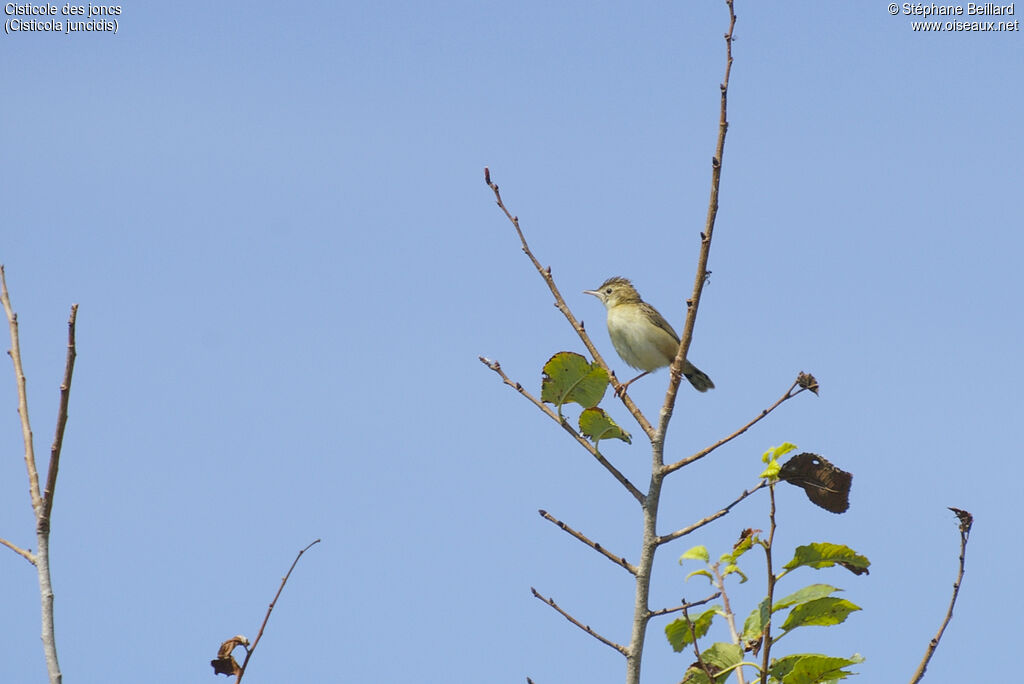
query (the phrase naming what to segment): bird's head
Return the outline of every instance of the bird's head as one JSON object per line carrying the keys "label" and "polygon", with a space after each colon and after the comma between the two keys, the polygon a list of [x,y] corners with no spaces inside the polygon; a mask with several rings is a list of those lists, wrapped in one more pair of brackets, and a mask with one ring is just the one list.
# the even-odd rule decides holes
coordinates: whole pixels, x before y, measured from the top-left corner
{"label": "bird's head", "polygon": [[621,304],[641,301],[640,295],[628,279],[616,276],[608,279],[596,289],[584,291],[584,293],[598,297],[606,307],[610,309]]}

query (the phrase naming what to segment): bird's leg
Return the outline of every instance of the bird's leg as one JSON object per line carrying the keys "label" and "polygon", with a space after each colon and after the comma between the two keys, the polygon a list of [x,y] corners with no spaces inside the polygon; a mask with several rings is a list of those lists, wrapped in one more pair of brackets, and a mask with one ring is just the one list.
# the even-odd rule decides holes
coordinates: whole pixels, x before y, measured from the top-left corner
{"label": "bird's leg", "polygon": [[622,384],[616,389],[614,394],[618,397],[623,395],[630,384],[650,373],[652,371],[645,371],[645,372]]}

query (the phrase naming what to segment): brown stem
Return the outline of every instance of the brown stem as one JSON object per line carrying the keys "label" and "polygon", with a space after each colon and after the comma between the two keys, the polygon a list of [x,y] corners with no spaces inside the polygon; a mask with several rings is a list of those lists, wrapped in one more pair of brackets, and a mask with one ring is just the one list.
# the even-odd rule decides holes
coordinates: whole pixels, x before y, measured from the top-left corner
{"label": "brown stem", "polygon": [[256,637],[250,646],[246,648],[247,653],[236,679],[236,684],[240,684],[246,670],[247,665],[263,635],[266,626],[277,601],[281,594],[287,581],[302,555],[310,548],[322,540],[316,539],[301,550],[298,553],[285,576],[283,577],[280,585],[273,599],[269,605],[263,621]]}
{"label": "brown stem", "polygon": [[693,336],[696,318],[704,285],[707,281],[707,268],[714,228],[719,206],[719,192],[725,141],[728,128],[727,109],[727,97],[733,59],[732,52],[733,35],[736,19],[733,0],[726,0],[730,17],[729,28],[725,35],[727,61],[721,88],[719,131],[715,152],[711,166],[712,173],[709,203],[704,230],[701,234],[701,245],[692,293],[687,303],[687,313],[684,324],[679,349],[671,366],[670,381],[660,415],[655,441],[664,443],[682,376],[682,372]]}
{"label": "brown stem", "polygon": [[64,434],[68,416],[68,406],[73,372],[76,356],[76,347],[75,334],[78,305],[74,304],[71,308],[70,316],[68,322],[68,334],[66,363],[64,375],[60,388],[60,396],[54,441],[51,447],[51,453],[43,497],[43,509],[39,524],[48,527],[50,523],[54,495]]}
{"label": "brown stem", "polygon": [[533,596],[550,606],[569,621],[599,641],[618,651],[624,655],[629,655],[626,648],[608,639],[597,633],[587,625],[585,625],[556,604],[554,600],[541,595],[535,588],[531,587],[531,591]]}
{"label": "brown stem", "polygon": [[909,684],[916,684],[920,682],[946,628],[951,620],[954,608],[965,571],[965,561],[966,549],[973,518],[969,512],[956,509],[951,509],[956,513],[960,521],[960,531],[961,537],[959,557],[959,569],[953,587],[952,596],[944,619],[937,633],[930,641],[923,658],[911,679]]}
{"label": "brown stem", "polygon": [[708,455],[718,448],[740,436],[786,401],[803,392],[804,388],[796,389],[798,382],[794,382],[786,392],[776,402],[766,409],[762,410],[760,414],[733,433],[688,457],[664,467],[666,474],[679,469]]}
{"label": "brown stem", "polygon": [[771,608],[773,604],[773,600],[776,578],[774,574],[772,559],[772,547],[776,526],[776,506],[774,494],[774,485],[769,485],[770,509],[770,522],[769,535],[767,541],[763,546],[766,554],[767,582],[767,602],[769,613],[768,619],[764,626],[762,648],[761,684],[766,684],[769,673],[769,660],[772,643],[771,634]]}
{"label": "brown stem", "polygon": [[591,540],[581,533],[568,526],[568,525],[552,516],[547,511],[539,510],[539,514],[545,519],[551,522],[564,531],[606,557],[610,560],[624,568],[632,574],[635,575],[637,571],[635,566],[627,561],[625,558],[611,553],[600,544]]}
{"label": "brown stem", "polygon": [[729,513],[733,507],[755,492],[766,486],[766,482],[762,480],[759,484],[743,492],[739,497],[729,504],[715,513],[704,518],[686,527],[666,535],[658,537],[656,543],[660,545],[689,534],[698,529]]}

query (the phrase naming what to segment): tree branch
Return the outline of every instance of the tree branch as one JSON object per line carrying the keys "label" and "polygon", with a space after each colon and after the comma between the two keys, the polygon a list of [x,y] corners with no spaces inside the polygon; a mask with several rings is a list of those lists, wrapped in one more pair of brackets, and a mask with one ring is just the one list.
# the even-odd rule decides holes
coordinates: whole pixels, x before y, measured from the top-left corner
{"label": "tree branch", "polygon": [[51,453],[43,497],[43,510],[38,525],[49,526],[64,434],[68,416],[69,397],[76,354],[75,331],[78,305],[73,303],[68,322],[68,339],[65,371],[63,380],[60,387],[60,396],[54,441],[51,448]]}
{"label": "tree branch", "polygon": [[550,606],[569,621],[596,639],[623,654],[628,656],[628,650],[624,647],[604,637],[597,633],[588,626],[583,624],[557,605],[553,599],[543,597],[535,588],[531,587],[532,594],[538,599]]}
{"label": "tree branch", "polygon": [[5,546],[24,558],[33,565],[36,565],[36,557],[29,551],[25,550],[2,538],[0,538],[0,545]]}
{"label": "tree branch", "polygon": [[643,493],[634,485],[598,451],[596,447],[569,425],[568,421],[558,416],[556,412],[525,390],[520,383],[510,380],[501,368],[500,363],[481,356],[479,359],[482,363],[500,376],[505,384],[513,388],[548,416],[562,427],[629,491],[642,505],[645,499]]}
{"label": "tree branch", "polygon": [[[513,225],[520,240],[524,252],[548,286],[555,300],[555,305],[567,319],[591,355],[608,373],[616,390],[620,385],[614,373],[600,354],[587,333],[582,322],[578,321],[572,313],[554,282],[550,267],[543,267],[530,250],[519,224],[518,217],[511,214],[502,201],[498,185],[491,181],[489,169],[485,167],[485,181],[495,195],[496,203]],[[631,399],[623,393],[622,401],[650,440],[654,435],[654,428]]]}
{"label": "tree branch", "polygon": [[703,605],[722,596],[722,592],[719,591],[699,601],[693,602],[685,602],[681,605],[676,607],[659,609],[651,612],[649,617],[655,617],[675,612],[688,610],[690,608]]}
{"label": "tree branch", "polygon": [[670,381],[660,414],[655,440],[660,444],[664,442],[682,377],[682,373],[694,332],[695,322],[703,289],[707,279],[707,268],[712,238],[719,205],[719,190],[725,141],[728,128],[727,109],[727,97],[733,59],[731,50],[736,19],[733,0],[726,0],[730,17],[729,27],[724,36],[726,43],[726,67],[721,89],[719,129],[715,152],[711,165],[711,184],[709,202],[704,231],[700,235],[701,245],[692,293],[687,302],[687,312],[681,336],[680,347],[671,366]]}
{"label": "tree branch", "polygon": [[761,481],[759,484],[748,490],[746,490],[736,499],[722,509],[686,527],[666,535],[662,535],[656,539],[656,544],[661,545],[687,535],[704,526],[722,517],[730,512],[733,507],[755,492],[766,486],[766,481]]}
{"label": "tree branch", "polygon": [[930,641],[923,658],[909,683],[915,684],[921,680],[945,630],[951,620],[954,608],[965,571],[965,561],[966,549],[973,520],[973,516],[968,512],[960,509],[950,508],[957,516],[959,520],[961,538],[959,558],[959,570],[954,584],[951,600],[945,617],[937,633]]}
{"label": "tree branch", "polygon": [[7,287],[4,269],[0,264],[0,299],[8,320],[11,340],[11,348],[8,353],[12,360],[16,379],[18,398],[18,411],[20,418],[25,452],[24,453],[29,482],[31,503],[37,519],[42,505],[39,487],[39,481],[34,452],[34,442],[28,412],[26,379],[24,373],[20,349],[17,315],[12,308]]}
{"label": "tree branch", "polygon": [[581,533],[573,529],[561,521],[553,517],[546,510],[538,510],[539,514],[545,519],[554,524],[564,531],[606,557],[618,565],[624,568],[635,576],[637,571],[636,566],[628,562],[624,557],[616,556],[603,547],[601,544],[594,542]]}
{"label": "tree branch", "polygon": [[282,579],[281,583],[273,599],[270,603],[257,635],[250,647],[246,647],[246,656],[237,675],[236,684],[240,684],[246,670],[247,665],[263,635],[266,626],[277,601],[281,594],[287,581],[302,555],[314,545],[320,542],[320,539],[316,539],[299,552],[286,574]]}
{"label": "tree branch", "polygon": [[762,410],[760,414],[733,433],[698,452],[677,462],[664,466],[663,471],[666,475],[706,456],[718,448],[738,437],[768,415],[784,402],[804,391],[803,387],[794,391],[797,387],[799,381],[794,381],[787,391],[773,404],[766,409]]}

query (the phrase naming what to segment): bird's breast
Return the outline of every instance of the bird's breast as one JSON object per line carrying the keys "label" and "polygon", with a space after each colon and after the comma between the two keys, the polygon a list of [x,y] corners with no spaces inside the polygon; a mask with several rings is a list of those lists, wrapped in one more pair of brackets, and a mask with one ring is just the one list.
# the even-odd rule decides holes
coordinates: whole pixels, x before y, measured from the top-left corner
{"label": "bird's breast", "polygon": [[607,321],[610,338],[617,353],[632,368],[649,371],[669,365],[677,352],[679,343],[671,334],[653,323],[639,306],[617,306],[608,310]]}

